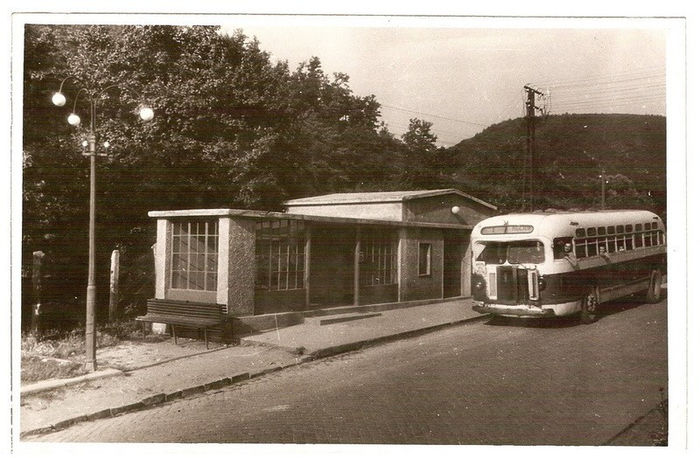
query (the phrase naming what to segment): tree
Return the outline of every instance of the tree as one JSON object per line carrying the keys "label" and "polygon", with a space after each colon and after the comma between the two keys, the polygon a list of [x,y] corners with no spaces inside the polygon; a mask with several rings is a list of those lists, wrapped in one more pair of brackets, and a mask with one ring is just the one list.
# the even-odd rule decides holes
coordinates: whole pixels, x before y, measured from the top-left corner
{"label": "tree", "polygon": [[433,124],[430,122],[416,118],[411,118],[409,122],[408,130],[402,135],[402,139],[412,154],[429,154],[435,151],[436,148],[435,143],[437,140],[437,136],[432,133],[431,130]]}
{"label": "tree", "polygon": [[422,188],[426,189],[440,187],[451,180],[445,178],[447,170],[442,162],[445,158],[445,150],[436,148],[437,136],[430,131],[433,123],[413,117],[409,122],[408,130],[401,137],[405,146],[405,183],[412,188]]}
{"label": "tree", "polygon": [[[277,209],[286,198],[346,190],[382,188],[395,177],[401,144],[379,128],[379,105],[373,96],[356,96],[350,89],[348,76],[339,72],[331,77],[324,73],[319,58],[313,58],[291,71],[286,63],[271,64],[268,54],[241,32],[223,36],[216,27],[147,26],[77,26],[29,25],[25,37],[23,250],[29,263],[32,251],[43,250],[67,274],[56,276],[62,282],[52,290],[61,291],[63,298],[83,297],[87,252],[88,163],[80,154],[88,122],[75,129],[64,122],[78,93],[76,110],[87,121],[84,87],[97,93],[97,142],[110,141],[110,157],[98,159],[97,186],[97,265],[105,264],[113,247],[122,249],[122,273],[131,280],[122,281],[126,301],[143,301],[152,289],[152,264],[150,246],[155,238],[154,225],[147,215],[148,210],[227,207]],[[62,110],[52,106],[49,99],[67,75],[63,91],[70,100]],[[149,123],[140,123],[134,113],[143,102],[153,107],[157,116]],[[98,285],[106,285],[107,269],[98,269]],[[129,291],[138,292],[138,297],[129,297]]]}
{"label": "tree", "polygon": [[[87,164],[80,154],[80,143],[86,136],[87,122],[75,129],[65,124],[65,117],[72,109],[75,95],[79,95],[75,109],[87,120],[84,88],[97,94],[98,116],[96,131],[99,141],[109,140],[111,158],[98,160],[97,217],[98,265],[115,245],[134,254],[123,258],[125,262],[149,255],[154,236],[152,223],[147,216],[148,210],[218,206],[238,206],[246,202],[246,196],[233,168],[244,165],[253,146],[287,121],[272,115],[284,104],[284,88],[289,75],[286,66],[272,66],[267,55],[241,34],[223,37],[215,27],[135,26],[30,26],[26,28],[24,114],[24,206],[23,247],[26,254],[39,248],[50,253],[55,265],[71,270],[70,275],[60,275],[65,284],[53,289],[63,291],[67,297],[82,296],[87,240]],[[52,106],[49,99],[65,76],[71,76],[62,88],[70,99],[63,111]],[[133,112],[145,101],[155,108],[156,117],[149,125],[137,122]]]}

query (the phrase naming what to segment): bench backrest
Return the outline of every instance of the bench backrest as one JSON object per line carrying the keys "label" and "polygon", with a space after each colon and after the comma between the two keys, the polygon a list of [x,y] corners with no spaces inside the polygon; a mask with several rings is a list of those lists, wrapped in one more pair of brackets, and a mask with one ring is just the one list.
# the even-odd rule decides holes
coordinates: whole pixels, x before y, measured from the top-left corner
{"label": "bench backrest", "polygon": [[196,318],[225,319],[225,315],[222,309],[225,306],[218,304],[202,303],[198,303],[183,301],[179,301],[155,299],[149,299],[147,302],[147,314],[168,315],[179,316]]}

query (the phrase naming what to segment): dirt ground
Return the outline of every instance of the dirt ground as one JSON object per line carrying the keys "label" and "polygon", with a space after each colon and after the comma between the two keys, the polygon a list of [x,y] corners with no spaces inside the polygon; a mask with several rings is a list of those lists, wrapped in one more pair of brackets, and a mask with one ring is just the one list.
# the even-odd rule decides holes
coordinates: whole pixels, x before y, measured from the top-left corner
{"label": "dirt ground", "polygon": [[161,363],[165,361],[181,358],[219,349],[227,346],[216,342],[209,342],[209,350],[203,341],[184,338],[178,338],[177,346],[172,339],[165,339],[157,341],[126,341],[121,344],[98,349],[96,356],[99,368],[114,368],[126,371]]}

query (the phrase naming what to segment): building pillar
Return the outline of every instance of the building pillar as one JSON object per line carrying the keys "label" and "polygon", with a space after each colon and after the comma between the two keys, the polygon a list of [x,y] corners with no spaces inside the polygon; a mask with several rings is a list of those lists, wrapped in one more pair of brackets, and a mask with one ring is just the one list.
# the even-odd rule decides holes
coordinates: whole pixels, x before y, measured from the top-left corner
{"label": "building pillar", "polygon": [[172,226],[170,222],[166,219],[157,219],[157,240],[153,248],[155,275],[155,292],[154,297],[157,299],[166,299],[166,290],[169,284],[170,270],[170,266],[168,260],[168,254],[170,251],[171,238],[170,233]]}
{"label": "building pillar", "polygon": [[255,233],[256,225],[255,221],[241,218],[221,217],[219,221],[219,241],[217,291],[217,303],[226,304],[228,316],[239,316],[254,315],[255,276],[256,272],[255,245]]}
{"label": "building pillar", "polygon": [[305,240],[304,263],[305,268],[304,271],[305,302],[305,309],[309,309],[311,304],[310,295],[311,284],[310,283],[311,257],[311,227],[307,224],[305,228]]}
{"label": "building pillar", "polygon": [[397,254],[397,266],[398,288],[398,302],[407,301],[408,285],[408,279],[409,275],[407,255],[408,251],[409,235],[407,228],[400,228],[398,234],[399,234]]}
{"label": "building pillar", "polygon": [[360,304],[360,264],[361,242],[361,229],[356,226],[355,237],[354,262],[354,298],[353,302],[355,306]]}
{"label": "building pillar", "polygon": [[467,248],[466,248],[462,264],[463,268],[462,269],[462,296],[471,296],[471,263],[472,253],[470,237],[467,242]]}

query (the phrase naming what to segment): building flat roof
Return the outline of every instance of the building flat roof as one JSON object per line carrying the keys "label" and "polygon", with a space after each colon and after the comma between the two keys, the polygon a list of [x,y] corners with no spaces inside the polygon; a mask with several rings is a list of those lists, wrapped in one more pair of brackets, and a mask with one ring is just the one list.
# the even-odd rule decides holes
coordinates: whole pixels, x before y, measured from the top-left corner
{"label": "building flat roof", "polygon": [[338,217],[295,214],[290,213],[237,209],[194,209],[190,210],[180,210],[152,211],[148,212],[149,217],[156,218],[205,217],[209,217],[232,216],[244,218],[261,219],[291,219],[304,221],[343,224],[373,225],[407,227],[449,229],[471,230],[473,225],[450,224],[444,223],[413,222],[382,220],[360,218]]}
{"label": "building flat roof", "polygon": [[298,206],[313,206],[347,204],[385,203],[394,202],[401,202],[409,200],[443,195],[454,194],[467,198],[496,211],[497,207],[484,201],[458,190],[449,188],[449,189],[420,190],[406,191],[372,192],[338,193],[295,199],[284,202],[284,205],[289,207]]}

